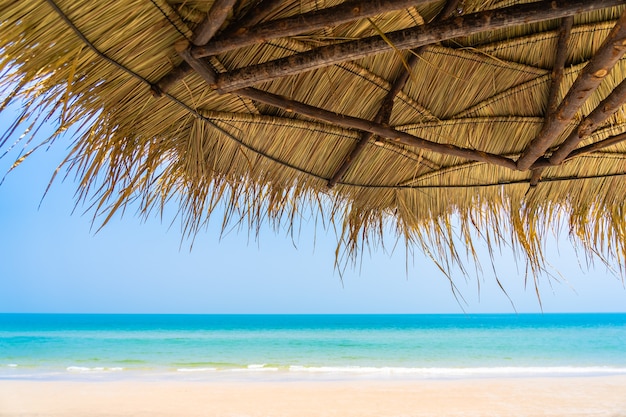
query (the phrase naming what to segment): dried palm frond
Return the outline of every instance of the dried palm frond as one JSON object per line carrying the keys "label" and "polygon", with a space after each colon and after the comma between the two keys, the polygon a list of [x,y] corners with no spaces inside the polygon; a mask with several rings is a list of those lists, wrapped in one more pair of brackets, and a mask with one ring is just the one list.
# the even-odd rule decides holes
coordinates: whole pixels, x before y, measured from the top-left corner
{"label": "dried palm frond", "polygon": [[[517,170],[516,159],[526,152],[551,116],[547,102],[564,98],[607,42],[621,55],[626,44],[620,30],[626,8],[617,1],[500,1],[467,0],[452,4],[441,1],[326,1],[322,10],[316,1],[245,0],[220,15],[220,27],[206,46],[222,50],[204,58],[201,47],[190,43],[224,1],[126,0],[116,2],[64,0],[0,0],[0,61],[2,109],[12,102],[22,103],[23,112],[7,130],[9,136],[23,121],[34,130],[42,123],[56,122],[57,132],[78,128],[63,168],[78,177],[79,199],[88,203],[96,220],[103,223],[133,202],[145,216],[176,200],[185,235],[196,236],[218,205],[224,208],[224,225],[241,222],[254,231],[263,223],[292,226],[302,212],[321,213],[340,227],[340,240],[350,260],[369,244],[379,244],[388,230],[430,255],[445,272],[467,257],[476,260],[475,241],[482,240],[491,249],[508,245],[525,258],[533,275],[545,270],[543,246],[549,231],[568,227],[572,241],[590,255],[617,262],[623,269],[626,255],[626,145],[615,138],[626,132],[625,107],[620,107],[560,165],[550,165],[549,157],[581,121],[626,78],[626,60],[620,59],[598,76],[602,78],[543,156],[531,162],[531,170]],[[549,97],[561,16],[575,16],[565,55],[566,66],[555,97]],[[535,10],[532,23],[513,22],[529,10]],[[435,19],[447,5],[454,17]],[[395,92],[396,81],[409,69],[411,73]],[[386,99],[394,104],[389,114],[380,111]],[[610,146],[597,149],[588,146],[609,139]],[[540,182],[530,185],[532,173],[541,170]],[[363,148],[355,159],[350,157],[356,145]],[[232,87],[235,79],[252,87]],[[310,65],[296,71],[289,63]],[[407,65],[410,55],[417,55],[414,65]],[[6,134],[0,138],[0,146],[7,147]],[[327,186],[332,178],[338,179],[332,189]]]}

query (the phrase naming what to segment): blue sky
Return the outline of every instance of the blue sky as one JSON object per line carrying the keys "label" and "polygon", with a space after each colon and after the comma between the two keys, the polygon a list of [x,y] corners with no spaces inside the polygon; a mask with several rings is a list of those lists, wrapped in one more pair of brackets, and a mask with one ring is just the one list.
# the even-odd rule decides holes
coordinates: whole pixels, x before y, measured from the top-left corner
{"label": "blue sky", "polygon": [[[358,267],[348,267],[341,277],[334,265],[335,235],[305,223],[295,245],[285,231],[262,230],[258,241],[245,231],[234,231],[220,238],[219,218],[198,236],[191,251],[189,241],[182,241],[178,225],[170,226],[170,219],[152,218],[145,222],[131,213],[116,218],[96,234],[89,214],[83,215],[80,207],[73,213],[75,184],[70,180],[56,182],[38,208],[52,172],[64,156],[69,138],[64,138],[47,151],[37,153],[8,175],[0,189],[0,312],[149,313],[454,313],[515,312],[510,302],[497,286],[485,259],[485,276],[457,277],[456,282],[467,303],[460,305],[452,294],[447,280],[428,259],[418,254],[406,265],[404,247],[390,254],[380,248],[365,254]],[[542,277],[541,292],[544,312],[626,311],[626,292],[621,281],[600,266],[587,272],[581,270],[568,244],[562,242],[557,249],[548,249],[548,257],[568,283],[550,283]],[[523,269],[517,269],[510,253],[496,259],[502,281],[519,312],[541,312],[533,286],[525,288]],[[18,155],[16,151],[0,159],[0,173],[4,174]],[[6,126],[7,116],[0,116],[0,126]]]}

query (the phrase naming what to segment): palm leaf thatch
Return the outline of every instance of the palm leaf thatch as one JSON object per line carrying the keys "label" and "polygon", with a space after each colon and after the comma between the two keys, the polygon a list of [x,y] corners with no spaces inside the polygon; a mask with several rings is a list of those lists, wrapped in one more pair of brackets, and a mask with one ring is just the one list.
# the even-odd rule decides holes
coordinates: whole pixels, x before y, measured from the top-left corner
{"label": "palm leaf thatch", "polygon": [[22,103],[23,113],[7,131],[0,144],[23,122],[34,128],[52,118],[58,121],[58,133],[78,126],[65,168],[79,177],[79,199],[89,202],[95,215],[107,219],[133,202],[145,216],[175,200],[187,235],[197,234],[217,206],[225,207],[224,223],[243,221],[254,229],[261,224],[292,225],[301,213],[312,210],[339,226],[341,246],[354,256],[368,243],[378,243],[387,228],[432,256],[445,271],[466,252],[472,259],[477,238],[491,249],[509,245],[524,256],[533,274],[544,271],[543,247],[547,233],[566,226],[575,245],[592,255],[624,265],[626,254],[626,93],[626,8],[620,0],[522,1],[476,0],[118,0],[0,0],[0,38],[3,108],[13,101]]}

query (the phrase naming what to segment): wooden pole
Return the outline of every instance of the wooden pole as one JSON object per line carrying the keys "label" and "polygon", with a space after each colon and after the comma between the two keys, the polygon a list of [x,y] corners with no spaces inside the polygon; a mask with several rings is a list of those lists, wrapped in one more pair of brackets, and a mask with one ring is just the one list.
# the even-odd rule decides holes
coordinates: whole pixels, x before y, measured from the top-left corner
{"label": "wooden pole", "polygon": [[591,95],[609,72],[626,51],[626,11],[624,11],[614,27],[600,48],[581,72],[553,116],[548,117],[537,137],[532,141],[517,161],[518,170],[526,170],[531,167],[536,160],[543,155],[552,144],[557,136],[565,130],[580,108]]}
{"label": "wooden pole", "polygon": [[233,24],[228,27],[224,32],[217,36],[212,41],[217,41],[217,39],[221,39],[239,34],[247,31],[251,27],[255,25],[268,16],[282,4],[284,0],[261,0],[260,2],[250,9],[240,18]]}
{"label": "wooden pole", "polygon": [[551,115],[555,114],[560,103],[559,100],[559,93],[564,73],[565,65],[567,57],[569,39],[571,34],[571,30],[573,26],[573,16],[569,16],[562,19],[561,25],[559,31],[557,46],[557,53],[556,55],[552,73],[552,80],[550,88],[546,115]]}
{"label": "wooden pole", "polygon": [[618,135],[610,137],[601,141],[582,147],[571,152],[565,159],[569,159],[594,152],[619,143],[625,141],[626,141],[626,132]]}
{"label": "wooden pole", "polygon": [[[445,144],[429,141],[392,128],[363,119],[336,113],[303,103],[270,93],[252,88],[247,88],[236,91],[236,94],[289,112],[293,112],[314,119],[330,123],[344,128],[370,132],[393,142],[424,149],[443,154],[496,165],[512,169],[516,168],[515,162],[511,159],[498,155],[466,148],[459,147],[451,144]],[[215,73],[207,64],[189,54],[189,49],[180,50],[181,57],[210,85],[214,82]]]}
{"label": "wooden pole", "polygon": [[[557,110],[560,103],[559,99],[561,86],[564,73],[567,56],[569,39],[571,34],[571,30],[573,26],[573,16],[569,16],[562,19],[559,31],[556,54],[552,72],[552,79],[549,92],[546,114],[546,119],[553,117]],[[534,188],[540,181],[543,169],[536,169],[531,172],[530,186]]]}
{"label": "wooden pole", "polygon": [[[388,33],[385,40],[378,35],[363,39],[325,46],[279,59],[221,74],[218,78],[218,89],[222,92],[228,92],[259,83],[332,65],[394,50],[412,49],[444,40],[507,27],[565,17],[580,13],[623,4],[623,0],[545,0],[536,2],[522,4],[446,19],[442,21]],[[194,48],[192,53],[195,57],[204,55],[195,53],[200,49]],[[278,37],[280,31],[275,33]]]}
{"label": "wooden pole", "polygon": [[187,75],[193,72],[193,69],[184,61],[177,66],[164,76],[155,83],[152,88],[152,92],[153,96],[157,97],[161,97],[163,94],[165,92],[178,81],[183,78]]}
{"label": "wooden pole", "polygon": [[331,123],[341,127],[370,132],[395,143],[424,149],[443,154],[501,166],[511,169],[515,169],[515,162],[511,159],[498,155],[460,147],[455,145],[439,143],[426,140],[371,121],[350,116],[339,114],[312,106],[277,95],[252,88],[237,90],[237,94],[290,112],[294,112],[307,117]]}
{"label": "wooden pole", "polygon": [[[626,141],[626,133],[622,133],[585,146],[574,150],[564,158],[564,161],[568,161],[576,157],[592,153],[617,144]],[[541,157],[531,167],[532,170],[549,168],[555,166],[547,158]]]}
{"label": "wooden pole", "polygon": [[[250,10],[240,19],[234,24],[229,26],[219,37],[228,36],[239,31],[243,28],[254,25],[272,12],[277,6],[281,4],[283,0],[263,0]],[[186,61],[183,61],[153,85],[152,92],[155,97],[159,97],[178,81],[193,71]]]}
{"label": "wooden pole", "polygon": [[192,48],[192,55],[197,58],[221,53],[273,39],[282,37],[298,35],[303,33],[330,27],[360,19],[408,8],[423,3],[433,2],[435,0],[352,0],[336,6],[263,23],[253,27],[245,28],[230,36],[217,38],[208,44],[203,46]]}
{"label": "wooden pole", "polygon": [[[418,58],[417,54],[412,54],[407,63],[408,69],[402,72],[391,87],[383,101],[379,110],[374,118],[374,122],[378,124],[388,124],[393,107],[395,97],[404,86],[409,78],[411,70],[417,62]],[[328,182],[327,186],[331,188],[342,179],[349,168],[363,151],[373,136],[373,132],[362,132],[359,140],[348,155],[344,159],[342,163]]]}
{"label": "wooden pole", "polygon": [[204,45],[215,35],[228,16],[228,13],[231,11],[237,0],[215,0],[205,18],[194,31],[192,42],[195,45]]}
{"label": "wooden pole", "polygon": [[626,78],[614,89],[612,93],[603,100],[589,116],[587,116],[550,157],[550,162],[554,165],[560,164],[576,147],[584,138],[590,135],[605,121],[618,110],[626,101]]}
{"label": "wooden pole", "polygon": [[[412,70],[416,64],[424,46],[412,52],[407,62],[403,62],[406,66],[391,87],[383,101],[379,110],[374,118],[374,122],[380,124],[388,124],[392,113],[395,99],[398,93],[403,89],[411,75]],[[362,132],[360,139],[350,152],[344,159],[342,163],[328,182],[327,186],[331,188],[342,179],[349,168],[359,156],[369,142],[373,135],[371,132]],[[460,0],[448,0],[444,6],[444,9],[438,14],[437,19],[447,16],[455,10]]]}

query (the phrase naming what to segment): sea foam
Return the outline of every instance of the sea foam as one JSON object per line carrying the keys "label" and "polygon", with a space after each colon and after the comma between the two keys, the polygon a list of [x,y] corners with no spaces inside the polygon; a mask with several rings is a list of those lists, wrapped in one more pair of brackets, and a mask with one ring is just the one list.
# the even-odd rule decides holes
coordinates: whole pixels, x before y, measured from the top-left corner
{"label": "sea foam", "polygon": [[72,372],[84,373],[89,372],[115,372],[122,371],[125,369],[121,367],[90,367],[74,366],[70,366],[66,368],[67,371]]}

